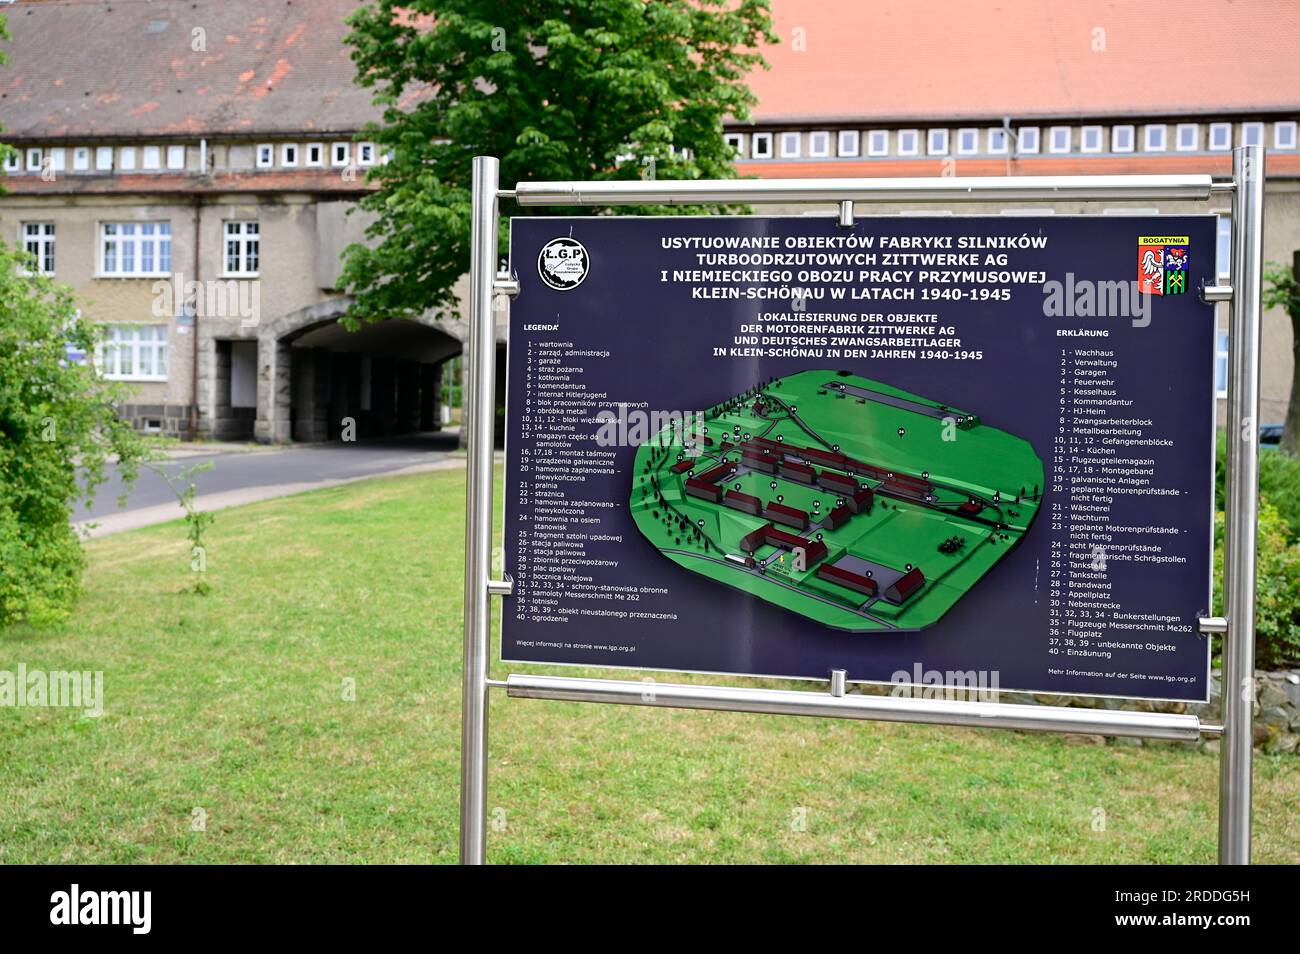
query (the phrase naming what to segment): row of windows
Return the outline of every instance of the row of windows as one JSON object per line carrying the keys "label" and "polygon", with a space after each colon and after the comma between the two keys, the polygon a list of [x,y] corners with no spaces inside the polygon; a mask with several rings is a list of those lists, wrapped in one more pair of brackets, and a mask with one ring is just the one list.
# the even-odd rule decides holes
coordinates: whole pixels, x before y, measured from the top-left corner
{"label": "row of windows", "polygon": [[57,147],[30,147],[10,154],[6,159],[5,170],[11,173],[24,171],[38,173],[48,170],[57,173],[72,171],[76,172],[137,171],[184,170],[186,165],[186,145],[147,145],[143,146]]}
{"label": "row of windows", "polygon": [[[30,172],[135,172],[185,171],[188,153],[185,145],[31,147],[8,154],[4,168],[8,173]],[[255,148],[256,167],[264,168],[325,167],[346,167],[354,164],[367,167],[386,160],[373,142],[258,144]]]}
{"label": "row of windows", "polygon": [[307,144],[289,143],[275,144],[267,143],[256,145],[256,167],[261,168],[295,168],[300,165],[308,167],[320,167],[325,165],[328,150],[329,164],[334,167],[346,167],[353,164],[364,167],[372,166],[381,161],[381,155],[373,142],[334,142],[327,146],[323,143],[311,143]]}
{"label": "row of windows", "polygon": [[[99,224],[98,277],[157,277],[170,275],[172,268],[172,234],[170,221],[150,222],[103,222]],[[257,221],[231,220],[223,222],[223,277],[254,277],[258,275],[260,264],[260,227]],[[22,222],[20,232],[23,249],[35,259],[37,271],[47,275],[55,273],[56,224],[45,222]]]}
{"label": "row of windows", "polygon": [[[740,159],[799,158],[918,156],[1024,155],[1110,152],[1115,153],[1185,151],[1227,151],[1233,147],[1234,125],[1226,121],[1205,125],[1194,123],[1130,125],[1038,126],[945,129],[841,130],[728,133],[725,138]],[[1297,150],[1297,121],[1280,121],[1272,124],[1272,149]],[[1267,137],[1264,122],[1240,123],[1239,145],[1264,145]]]}
{"label": "row of windows", "polygon": [[[100,222],[100,276],[111,277],[168,275],[171,270],[171,225],[165,222]],[[223,222],[223,277],[257,277],[260,269],[260,224],[251,220],[228,220]],[[46,274],[54,274],[56,227],[52,222],[22,222],[20,228],[22,248],[35,259],[37,271]],[[1220,276],[1227,275],[1231,241],[1231,219],[1221,215],[1218,220],[1216,259]],[[1106,209],[1103,214],[1137,214],[1149,211],[1138,209]],[[1037,214],[1052,214],[1052,209],[1032,210]],[[1022,210],[1008,209],[1004,213],[1023,214]]]}

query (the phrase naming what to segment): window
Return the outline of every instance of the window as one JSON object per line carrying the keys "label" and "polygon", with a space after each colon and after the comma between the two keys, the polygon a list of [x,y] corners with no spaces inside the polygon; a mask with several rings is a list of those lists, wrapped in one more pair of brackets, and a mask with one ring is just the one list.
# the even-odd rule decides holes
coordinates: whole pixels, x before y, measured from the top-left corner
{"label": "window", "polygon": [[1292,150],[1297,148],[1297,121],[1279,121],[1274,124],[1274,149]]}
{"label": "window", "polygon": [[52,274],[55,269],[54,247],[55,243],[55,227],[53,223],[23,223],[22,230],[23,249],[35,258],[37,272],[44,274]]}
{"label": "window", "polygon": [[6,155],[4,165],[5,171],[10,173],[17,172],[21,169],[22,161],[21,153],[17,150],[13,150]]}
{"label": "window", "polygon": [[830,153],[830,133],[826,131],[814,131],[809,134],[809,155],[812,157],[827,157]]}
{"label": "window", "polygon": [[351,152],[349,143],[343,142],[332,144],[332,165],[336,167],[347,166],[350,161]]}
{"label": "window", "polygon": [[732,152],[734,159],[741,159],[744,154],[744,139],[743,134],[737,134],[732,133],[724,135],[724,141],[728,147]]}
{"label": "window", "polygon": [[226,221],[224,225],[224,237],[225,241],[224,266],[226,275],[252,276],[258,274],[260,255],[260,236],[259,223],[255,221]]}
{"label": "window", "polygon": [[947,155],[949,151],[949,131],[946,129],[932,129],[928,131],[927,142],[927,153],[930,155]]}
{"label": "window", "polygon": [[256,146],[255,155],[255,163],[257,168],[269,168],[273,166],[274,162],[274,146],[270,144],[260,144]]}
{"label": "window", "polygon": [[1232,128],[1230,123],[1211,123],[1209,129],[1209,149],[1215,151],[1225,151],[1231,149],[1232,135]]}
{"label": "window", "polygon": [[1017,137],[1017,154],[1037,154],[1040,149],[1040,131],[1038,127],[1023,127],[1018,130]]}
{"label": "window", "polygon": [[90,166],[90,151],[88,147],[75,147],[73,154],[73,167],[75,171],[88,171]]}
{"label": "window", "polygon": [[1215,367],[1215,389],[1217,398],[1225,399],[1227,395],[1228,349],[1228,336],[1227,332],[1217,331],[1216,336]]}
{"label": "window", "polygon": [[842,130],[838,132],[837,143],[837,154],[842,157],[857,156],[860,150],[860,133],[856,130]]}
{"label": "window", "polygon": [[162,156],[161,147],[156,146],[144,146],[142,152],[142,165],[144,169],[151,170],[156,170],[161,168],[162,162]]}
{"label": "window", "polygon": [[1071,144],[1071,129],[1067,126],[1055,126],[1050,128],[1049,133],[1049,151],[1053,153],[1069,153]]}
{"label": "window", "polygon": [[1180,151],[1195,151],[1199,145],[1199,125],[1194,123],[1177,124],[1176,131],[1176,148]]}
{"label": "window", "polygon": [[1231,218],[1220,215],[1217,221],[1216,242],[1216,273],[1220,281],[1226,281],[1230,278],[1231,266]]}
{"label": "window", "polygon": [[977,129],[971,128],[960,128],[957,134],[957,151],[959,155],[973,155],[978,153],[979,149],[979,134]]}
{"label": "window", "polygon": [[63,148],[52,148],[49,153],[49,158],[50,168],[55,172],[62,172],[66,171],[66,150]]}
{"label": "window", "polygon": [[110,277],[165,276],[171,272],[171,230],[169,222],[110,222],[101,224],[101,275]]}
{"label": "window", "polygon": [[1090,153],[1100,152],[1102,148],[1102,127],[1098,126],[1084,126],[1081,130],[1081,137],[1080,148],[1081,152]]}
{"label": "window", "polygon": [[1144,126],[1144,150],[1150,152],[1162,152],[1167,150],[1167,126],[1162,124]]}
{"label": "window", "polygon": [[281,147],[281,165],[285,167],[297,167],[299,160],[299,146],[296,144],[283,144]]}
{"label": "window", "polygon": [[[873,130],[868,133],[868,156],[883,156],[888,155],[889,147],[889,132],[885,130]],[[900,134],[900,153],[903,153],[902,145],[905,134],[910,136],[911,150],[908,154],[916,154],[916,130],[907,130]]]}
{"label": "window", "polygon": [[898,155],[912,156],[917,155],[919,151],[919,131],[915,129],[905,129],[898,132]]}
{"label": "window", "polygon": [[1134,152],[1135,138],[1135,127],[1131,125],[1120,125],[1113,128],[1112,133],[1111,152]]}
{"label": "window", "polygon": [[[371,166],[375,164],[376,158],[376,148],[374,142],[363,142],[358,144],[357,149],[357,157],[358,165],[365,166]],[[682,158],[689,159],[688,150],[681,150]]]}
{"label": "window", "polygon": [[310,167],[318,167],[323,165],[324,159],[324,145],[320,143],[313,143],[306,146],[306,160],[305,164]]}
{"label": "window", "polygon": [[96,171],[111,171],[113,168],[113,157],[114,151],[112,147],[106,146],[102,146],[96,148]]}
{"label": "window", "polygon": [[986,139],[988,153],[996,155],[1006,154],[1008,151],[1008,133],[1007,129],[1000,127],[988,129]]}
{"label": "window", "polygon": [[134,170],[136,167],[136,151],[135,147],[124,147],[120,150],[119,161],[119,170]]}
{"label": "window", "polygon": [[105,338],[97,354],[97,364],[104,377],[118,380],[151,381],[166,381],[168,374],[168,327],[164,325],[121,324],[107,326]]}
{"label": "window", "polygon": [[751,138],[751,156],[754,158],[770,158],[772,155],[772,133],[755,133]]}
{"label": "window", "polygon": [[170,170],[184,170],[186,157],[186,149],[184,145],[171,145],[167,147],[167,168]]}
{"label": "window", "polygon": [[42,167],[43,153],[40,148],[29,148],[26,152],[26,169],[30,172],[40,172]]}
{"label": "window", "polygon": [[783,132],[780,136],[780,156],[784,158],[799,157],[801,149],[801,137],[799,132]]}
{"label": "window", "polygon": [[1264,124],[1261,122],[1250,122],[1242,124],[1242,145],[1246,146],[1259,145],[1263,145],[1264,141]]}

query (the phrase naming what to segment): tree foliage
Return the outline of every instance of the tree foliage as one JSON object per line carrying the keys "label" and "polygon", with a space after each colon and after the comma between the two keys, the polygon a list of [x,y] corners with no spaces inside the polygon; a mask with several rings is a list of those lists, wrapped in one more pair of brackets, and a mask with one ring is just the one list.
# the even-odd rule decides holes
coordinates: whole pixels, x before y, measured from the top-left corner
{"label": "tree foliage", "polygon": [[732,178],[734,155],[723,139],[723,118],[746,119],[755,100],[744,79],[762,61],[760,44],[774,42],[767,0],[376,0],[351,15],[349,40],[360,83],[375,89],[375,102],[384,109],[384,125],[366,132],[392,159],[371,173],[379,189],[360,204],[378,217],[367,233],[371,245],[348,248],[342,284],[357,297],[352,316],[370,321],[454,306],[453,284],[467,269],[469,258],[471,164],[474,155],[498,156],[504,185],[521,180],[628,179],[651,175],[665,179]]}
{"label": "tree foliage", "polygon": [[[1292,667],[1300,664],[1300,545],[1288,538],[1289,529],[1285,520],[1268,500],[1262,500],[1257,525],[1256,636],[1255,647],[1256,667],[1264,671]],[[1219,613],[1223,613],[1224,545],[1224,512],[1218,511],[1215,522],[1215,552],[1214,575],[1215,603]]]}
{"label": "tree foliage", "polygon": [[1263,304],[1265,308],[1282,307],[1291,319],[1293,344],[1293,381],[1281,444],[1281,450],[1293,454],[1300,453],[1300,279],[1294,270],[1276,262],[1267,262],[1264,269],[1264,287]]}
{"label": "tree foliage", "polygon": [[30,272],[35,262],[0,241],[0,628],[22,618],[43,622],[63,616],[77,594],[83,562],[79,539],[69,523],[73,504],[89,500],[105,478],[105,466],[112,456],[120,459],[119,472],[130,483],[147,448],[139,437],[116,413],[112,403],[125,397],[119,386],[103,381],[88,364],[68,361],[68,345],[91,354],[96,344],[95,325],[80,320],[71,288]]}
{"label": "tree foliage", "polygon": [[[1300,459],[1276,450],[1260,453],[1259,466],[1260,511],[1256,524],[1257,558],[1256,619],[1256,665],[1262,669],[1273,669],[1300,664]],[[1225,434],[1219,431],[1216,448],[1215,605],[1221,614],[1223,605],[1223,565],[1226,452]]]}

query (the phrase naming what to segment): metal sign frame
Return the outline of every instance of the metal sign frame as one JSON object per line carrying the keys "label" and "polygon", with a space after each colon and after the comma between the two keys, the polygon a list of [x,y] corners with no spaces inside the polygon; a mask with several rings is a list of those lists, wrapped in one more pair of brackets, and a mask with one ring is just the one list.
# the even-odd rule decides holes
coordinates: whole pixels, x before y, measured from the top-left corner
{"label": "metal sign frame", "polygon": [[[1173,740],[1197,740],[1203,735],[1221,735],[1218,851],[1220,864],[1250,863],[1256,554],[1264,174],[1264,147],[1246,146],[1233,150],[1232,180],[1215,180],[1209,175],[1173,175],[672,181],[519,182],[512,191],[500,189],[498,159],[481,155],[473,159],[469,337],[465,420],[469,426],[468,445],[460,828],[460,862],[484,864],[486,844],[489,689],[502,687],[510,697],[1108,735]],[[491,598],[511,596],[512,581],[491,579],[495,365],[493,297],[518,293],[518,282],[496,270],[500,199],[530,206],[838,203],[840,224],[852,225],[855,202],[894,203],[1051,202],[1065,200],[1207,200],[1217,194],[1231,194],[1232,234],[1230,284],[1202,288],[1203,301],[1230,301],[1227,415],[1224,616],[1200,619],[1201,633],[1223,635],[1222,726],[1203,725],[1195,715],[857,695],[845,695],[844,671],[829,673],[829,692],[796,691],[511,674],[504,681],[489,679]]]}

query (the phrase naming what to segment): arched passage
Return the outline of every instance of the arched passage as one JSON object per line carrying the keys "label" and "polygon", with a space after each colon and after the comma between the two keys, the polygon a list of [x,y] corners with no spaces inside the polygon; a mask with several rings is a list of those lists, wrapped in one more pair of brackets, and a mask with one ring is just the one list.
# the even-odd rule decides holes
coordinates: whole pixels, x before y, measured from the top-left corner
{"label": "arched passage", "polygon": [[258,330],[255,437],[262,442],[321,441],[347,436],[357,438],[437,430],[441,426],[439,398],[443,363],[463,349],[454,326],[447,326],[430,317],[391,320],[364,324],[356,331],[349,331],[337,321],[346,313],[351,299],[337,298],[287,314]]}

